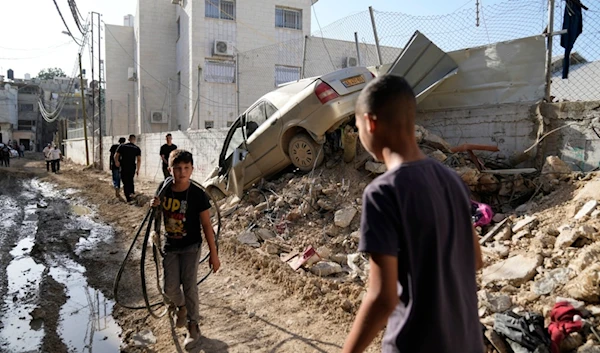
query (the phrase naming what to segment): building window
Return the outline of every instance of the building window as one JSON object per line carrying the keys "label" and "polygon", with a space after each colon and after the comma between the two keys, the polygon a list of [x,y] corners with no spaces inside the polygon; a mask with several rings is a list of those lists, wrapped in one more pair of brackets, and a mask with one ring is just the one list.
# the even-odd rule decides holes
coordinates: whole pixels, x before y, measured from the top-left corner
{"label": "building window", "polygon": [[33,111],[34,109],[34,105],[32,104],[19,104],[19,111],[27,112],[28,111]]}
{"label": "building window", "polygon": [[176,22],[177,28],[177,41],[179,40],[181,32],[180,22],[180,18],[179,16]]}
{"label": "building window", "polygon": [[27,120],[18,120],[18,130],[32,130],[35,125],[35,121]]}
{"label": "building window", "polygon": [[205,72],[205,81],[209,82],[226,83],[235,83],[235,61],[207,60],[206,59],[204,72]]}
{"label": "building window", "polygon": [[296,81],[300,79],[301,71],[301,67],[296,67],[276,65],[275,68],[275,85],[276,87],[282,84],[287,82]]}
{"label": "building window", "polygon": [[205,0],[205,16],[211,18],[223,19],[228,20],[235,20],[235,2],[231,0]]}
{"label": "building window", "polygon": [[233,125],[234,121],[227,121],[226,125],[227,127],[231,127]]}
{"label": "building window", "polygon": [[302,30],[302,11],[293,9],[276,7],[275,16],[275,27],[295,29]]}
{"label": "building window", "polygon": [[177,92],[179,93],[181,90],[181,72],[178,72],[177,75],[177,79],[178,85]]}
{"label": "building window", "polygon": [[37,89],[34,87],[22,87],[24,88],[20,88],[19,91],[20,94],[36,94]]}
{"label": "building window", "polygon": [[214,127],[214,121],[212,121],[206,120],[204,126],[205,124],[205,129],[210,129]]}

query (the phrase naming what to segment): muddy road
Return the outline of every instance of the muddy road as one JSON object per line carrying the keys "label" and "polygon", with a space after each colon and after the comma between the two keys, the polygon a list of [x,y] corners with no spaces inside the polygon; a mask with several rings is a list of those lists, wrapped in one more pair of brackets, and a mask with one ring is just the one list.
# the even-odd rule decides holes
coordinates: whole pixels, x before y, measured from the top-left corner
{"label": "muddy road", "polygon": [[[114,302],[112,283],[147,209],[144,203],[152,195],[157,184],[149,181],[137,181],[136,190],[141,194],[140,205],[128,205],[115,198],[108,174],[65,163],[59,175],[46,173],[44,163],[31,159],[16,160],[9,169],[0,169],[0,269],[0,290],[2,309],[0,317],[0,352],[183,352],[184,329],[176,329],[168,315],[159,319],[151,317],[146,310],[130,310]],[[354,314],[343,310],[339,304],[346,297],[358,297],[361,292],[339,287],[336,282],[325,283],[298,275],[277,260],[268,260],[255,250],[240,245],[231,239],[220,238],[222,270],[202,283],[199,287],[202,341],[195,352],[336,352],[340,350]],[[119,289],[119,301],[129,306],[143,306],[140,287],[139,260],[142,245],[140,237],[128,262]],[[149,287],[155,282],[151,260],[147,263]],[[152,302],[160,298],[155,290],[150,292]],[[375,352],[378,348],[375,343],[369,350]],[[200,273],[207,272],[203,263]]]}

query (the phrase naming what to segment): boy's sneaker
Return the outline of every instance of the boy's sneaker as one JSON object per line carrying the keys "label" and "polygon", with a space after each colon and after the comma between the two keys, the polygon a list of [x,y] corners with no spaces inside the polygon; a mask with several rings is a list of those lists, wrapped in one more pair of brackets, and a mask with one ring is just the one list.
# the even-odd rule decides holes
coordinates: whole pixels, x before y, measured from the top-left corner
{"label": "boy's sneaker", "polygon": [[188,325],[188,332],[184,341],[184,347],[187,351],[192,349],[199,343],[200,339],[200,330],[198,324],[194,322],[190,322]]}
{"label": "boy's sneaker", "polygon": [[174,310],[174,316],[176,327],[179,328],[185,327],[187,322],[187,310],[185,306],[182,306],[175,309]]}

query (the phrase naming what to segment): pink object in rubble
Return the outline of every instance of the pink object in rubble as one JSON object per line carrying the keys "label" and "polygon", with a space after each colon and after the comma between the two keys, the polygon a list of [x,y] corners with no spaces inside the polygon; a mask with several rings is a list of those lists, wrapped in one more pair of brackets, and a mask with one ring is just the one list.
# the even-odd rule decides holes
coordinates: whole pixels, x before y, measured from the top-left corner
{"label": "pink object in rubble", "polygon": [[483,226],[487,225],[491,222],[494,215],[493,211],[489,205],[471,200],[472,211],[472,215],[474,226]]}

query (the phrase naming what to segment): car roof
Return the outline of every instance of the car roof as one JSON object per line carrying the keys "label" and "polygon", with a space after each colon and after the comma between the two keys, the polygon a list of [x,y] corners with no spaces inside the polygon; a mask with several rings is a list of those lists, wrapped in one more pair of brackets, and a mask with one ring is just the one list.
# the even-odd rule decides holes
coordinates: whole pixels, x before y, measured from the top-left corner
{"label": "car roof", "polygon": [[273,104],[277,109],[281,109],[285,104],[289,102],[289,99],[301,91],[315,81],[319,77],[311,77],[288,83],[282,85],[278,88],[266,94],[257,101],[267,100]]}

